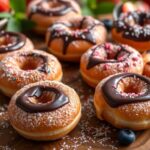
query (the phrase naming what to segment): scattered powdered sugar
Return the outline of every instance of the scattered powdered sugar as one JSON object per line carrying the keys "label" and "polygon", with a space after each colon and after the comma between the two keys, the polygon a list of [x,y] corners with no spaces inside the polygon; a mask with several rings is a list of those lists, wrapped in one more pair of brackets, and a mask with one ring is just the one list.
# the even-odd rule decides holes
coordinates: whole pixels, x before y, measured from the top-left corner
{"label": "scattered powdered sugar", "polygon": [[[82,113],[83,117],[82,117],[80,122],[78,126],[80,132],[77,131],[77,137],[76,135],[72,136],[68,135],[64,137],[60,145],[61,145],[61,150],[64,150],[75,149],[73,150],[82,149],[84,145],[85,146],[87,150],[91,150],[97,148],[102,147],[115,150],[118,149],[117,146],[115,146],[117,143],[117,141],[112,138],[111,135],[114,135],[116,131],[116,129],[103,122],[99,121],[96,117],[95,111],[93,105],[93,97],[91,94],[88,99],[83,103],[82,108]],[[81,95],[82,100],[83,99],[85,98],[84,95]],[[55,150],[55,148],[52,149]]]}
{"label": "scattered powdered sugar", "polygon": [[0,150],[15,150],[15,149],[10,147],[6,145],[7,146],[0,146]]}

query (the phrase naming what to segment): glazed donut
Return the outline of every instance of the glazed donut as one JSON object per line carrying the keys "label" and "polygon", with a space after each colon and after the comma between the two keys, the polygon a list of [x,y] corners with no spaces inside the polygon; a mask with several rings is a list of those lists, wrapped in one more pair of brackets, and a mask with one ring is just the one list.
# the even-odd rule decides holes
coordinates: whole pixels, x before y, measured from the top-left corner
{"label": "glazed donut", "polygon": [[99,82],[99,81],[108,76],[113,74],[125,72],[130,72],[135,73],[142,74],[143,70],[143,61],[142,57],[139,52],[134,49],[133,48],[126,45],[115,44],[111,43],[104,43],[106,44],[101,44],[94,46],[82,55],[80,65],[80,71],[83,78],[90,86],[95,87]]}
{"label": "glazed donut", "polygon": [[34,47],[31,41],[24,35],[20,33],[13,32],[1,31],[0,34],[0,60],[1,60],[8,54],[12,53],[14,51],[32,50]]}
{"label": "glazed donut", "polygon": [[46,36],[46,42],[48,47],[48,51],[52,53],[58,57],[59,59],[67,61],[79,61],[81,56],[87,49],[96,44],[100,43],[104,43],[106,39],[106,30],[102,22],[99,21],[89,16],[84,17],[72,18],[68,21],[60,21],[51,26],[48,30]]}
{"label": "glazed donut", "polygon": [[147,76],[148,77],[150,77],[150,50],[148,50],[143,53],[144,67],[143,74]]}
{"label": "glazed donut", "polygon": [[71,88],[59,82],[55,81],[43,81],[41,82],[34,83],[26,86],[20,90],[16,92],[16,93],[12,98],[8,107],[8,112],[11,124],[16,131],[27,139],[38,140],[42,141],[43,140],[55,140],[60,138],[67,134],[72,130],[73,130],[78,123],[80,119],[81,115],[81,105],[79,97],[75,91]]}
{"label": "glazed donut", "polygon": [[81,11],[79,5],[73,0],[33,0],[29,5],[27,10],[27,14],[28,18],[36,23],[36,27],[35,25],[34,31],[39,34],[45,34],[46,31],[48,27],[60,19],[64,19],[67,20],[71,18],[72,16],[74,17],[79,16],[81,15]]}
{"label": "glazed donut", "polygon": [[104,79],[100,82],[96,88],[94,98],[94,105],[96,109],[96,111],[97,117],[101,120],[105,120],[110,123],[114,126],[118,128],[124,128],[136,130],[141,130],[150,128],[150,79],[138,74],[130,73],[121,73],[123,74],[119,74],[108,77]]}
{"label": "glazed donut", "polygon": [[11,55],[6,56],[1,62],[0,65],[0,90],[7,96],[11,96],[18,90],[24,86],[28,84],[44,80],[56,80],[60,81],[62,77],[62,70],[61,65],[58,60],[54,56],[38,50],[33,50],[35,51],[24,51],[16,52]]}
{"label": "glazed donut", "polygon": [[142,12],[134,11],[136,12],[131,12],[122,14],[118,19],[119,20],[114,21],[114,25],[112,31],[112,36],[113,40],[114,40],[121,43],[130,45],[131,46],[138,50],[140,52],[144,52],[144,51],[149,49],[150,45],[150,12]]}

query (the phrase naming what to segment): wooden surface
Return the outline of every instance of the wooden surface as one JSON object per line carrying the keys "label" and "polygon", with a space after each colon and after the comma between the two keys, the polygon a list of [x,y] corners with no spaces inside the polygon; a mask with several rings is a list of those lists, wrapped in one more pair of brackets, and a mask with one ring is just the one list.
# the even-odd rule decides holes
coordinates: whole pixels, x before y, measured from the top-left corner
{"label": "wooden surface", "polygon": [[[79,150],[93,150],[91,149],[97,150],[114,149],[114,150],[118,149],[125,150],[150,150],[150,130],[138,132],[136,141],[128,147],[120,147],[116,137],[118,130],[114,128],[110,125],[103,121],[98,120],[95,115],[95,111],[93,105],[93,99],[94,89],[90,88],[82,79],[79,72],[79,65],[71,63],[62,63],[64,76],[63,78],[63,82],[68,85],[75,89],[79,95],[81,99],[82,105],[82,117],[78,125],[70,134],[63,138],[63,139],[51,142],[36,142],[27,140],[18,135],[13,129],[9,123],[9,120],[7,114],[7,105],[10,99],[1,94],[0,95],[0,150],[68,150],[76,149]],[[46,49],[44,42],[44,38],[40,38],[38,39],[34,37],[32,39],[34,43],[36,48],[41,49]]]}

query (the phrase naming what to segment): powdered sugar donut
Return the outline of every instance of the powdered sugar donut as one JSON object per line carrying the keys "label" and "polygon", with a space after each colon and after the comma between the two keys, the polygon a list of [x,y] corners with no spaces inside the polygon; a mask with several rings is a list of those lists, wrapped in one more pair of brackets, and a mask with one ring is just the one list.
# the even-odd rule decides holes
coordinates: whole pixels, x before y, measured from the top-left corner
{"label": "powdered sugar donut", "polygon": [[56,80],[60,81],[62,77],[62,70],[61,65],[58,60],[54,56],[42,51],[35,50],[33,51],[26,51],[16,52],[12,54],[5,57],[0,63],[0,89],[4,94],[8,96],[12,96],[15,92],[24,86],[28,84],[44,80]]}

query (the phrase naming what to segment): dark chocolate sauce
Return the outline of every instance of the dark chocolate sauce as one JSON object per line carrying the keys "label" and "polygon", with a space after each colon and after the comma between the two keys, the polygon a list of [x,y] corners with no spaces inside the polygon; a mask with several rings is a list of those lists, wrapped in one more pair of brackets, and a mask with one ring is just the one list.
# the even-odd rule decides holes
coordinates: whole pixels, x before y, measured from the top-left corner
{"label": "dark chocolate sauce", "polygon": [[146,65],[150,65],[150,62],[147,62]]}
{"label": "dark chocolate sauce", "polygon": [[[129,12],[128,14],[124,14],[124,16],[120,16],[118,20],[114,21],[114,26],[117,30],[117,32],[122,32],[123,36],[124,37],[128,39],[130,39],[136,41],[149,41],[150,39],[150,12],[140,12],[134,11],[136,12]],[[130,23],[124,20],[126,20],[127,19],[131,21],[131,18],[135,23],[135,25],[130,25]],[[144,22],[148,22],[146,24],[148,25],[143,25],[146,23]]]}
{"label": "dark chocolate sauce", "polygon": [[48,57],[44,55],[39,54],[32,52],[34,53],[24,54],[19,55],[25,57],[30,57],[41,58],[43,60],[43,64],[39,67],[36,69],[41,72],[48,73],[49,75],[50,71],[48,67],[48,63],[47,65],[48,61]]}
{"label": "dark chocolate sauce", "polygon": [[58,2],[59,3],[63,5],[64,6],[59,9],[55,10],[50,9],[50,8],[47,10],[45,10],[45,9],[41,7],[42,3],[53,1],[54,0],[41,0],[40,2],[35,5],[31,8],[31,13],[29,15],[30,20],[32,16],[36,13],[41,14],[47,16],[61,16],[66,14],[70,12],[71,11],[73,11],[77,13],[76,8],[75,10],[69,1],[60,0],[57,0]]}
{"label": "dark chocolate sauce", "polygon": [[11,43],[8,45],[2,47],[1,45],[0,48],[0,53],[5,53],[17,50],[21,48],[25,45],[26,41],[26,37],[22,34],[13,32],[1,31],[0,34],[0,38],[4,37],[5,39],[5,36],[8,36],[8,38],[11,37],[9,38],[14,38],[12,37],[16,38],[16,42],[12,43]]}
{"label": "dark chocolate sauce", "polygon": [[[61,30],[53,27],[56,25],[50,27],[51,33],[49,39],[48,46],[54,39],[58,38],[62,39],[64,44],[62,50],[63,54],[66,54],[67,53],[67,49],[70,43],[74,41],[81,40],[87,41],[92,44],[96,44],[96,42],[93,36],[92,31],[93,28],[98,25],[104,25],[101,22],[93,23],[94,24],[89,27],[89,29],[88,27],[86,31],[80,31],[81,28],[82,29],[84,23],[87,19],[86,17],[82,17],[84,18],[82,19],[80,24],[78,28],[79,30],[79,31],[75,31],[73,34],[63,30],[59,31]],[[64,24],[60,23],[61,25],[69,27],[68,26],[68,24],[62,23]],[[73,28],[75,25],[73,23],[71,24],[70,24]],[[59,24],[58,22],[57,24]]]}
{"label": "dark chocolate sauce", "polygon": [[[69,100],[68,98],[65,94],[61,92],[57,89],[52,87],[40,86],[33,86],[35,87],[31,87],[24,92],[18,97],[16,101],[16,105],[23,110],[30,113],[47,112],[49,112],[57,109],[67,104],[68,102],[69,104]],[[33,103],[29,101],[29,98],[34,97],[32,98],[36,97],[34,98],[40,98],[40,95],[41,97],[43,92],[53,92],[55,95],[54,99],[52,101],[45,103]]]}
{"label": "dark chocolate sauce", "polygon": [[147,50],[146,53],[150,53],[150,50]]}
{"label": "dark chocolate sauce", "polygon": [[[106,101],[111,107],[117,107],[125,104],[141,102],[145,101],[149,101],[150,99],[150,79],[146,77],[136,74],[132,73],[131,73],[125,73],[121,74],[115,75],[109,79],[103,84],[102,89],[103,94]],[[143,81],[148,85],[148,88],[145,93],[141,94],[140,94],[137,96],[132,97],[130,96],[125,96],[121,95],[118,91],[117,93],[117,89],[118,83],[123,79],[128,77],[131,77],[138,78]]]}
{"label": "dark chocolate sauce", "polygon": [[[97,65],[107,63],[117,63],[122,62],[126,60],[126,58],[128,58],[131,53],[124,48],[124,47],[120,45],[120,47],[121,49],[115,54],[114,59],[110,60],[112,59],[108,60],[110,59],[107,60],[104,60],[96,57],[96,59],[93,55],[94,53],[97,49],[104,48],[105,49],[104,45],[106,44],[103,45],[99,45],[96,47],[94,49],[92,53],[89,58],[89,61],[87,65],[87,69],[90,69]],[[125,58],[122,60],[118,60],[118,58],[123,52],[127,54]]]}

